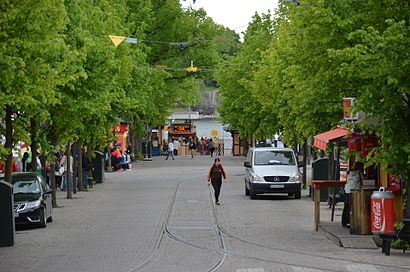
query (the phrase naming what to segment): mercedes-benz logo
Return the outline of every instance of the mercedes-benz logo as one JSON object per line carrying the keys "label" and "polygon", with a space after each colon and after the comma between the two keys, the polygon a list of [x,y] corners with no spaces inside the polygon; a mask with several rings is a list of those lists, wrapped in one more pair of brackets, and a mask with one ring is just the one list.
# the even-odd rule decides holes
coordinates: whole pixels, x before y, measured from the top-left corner
{"label": "mercedes-benz logo", "polygon": [[277,176],[275,176],[273,180],[275,181],[273,182],[279,182],[280,180],[281,179]]}

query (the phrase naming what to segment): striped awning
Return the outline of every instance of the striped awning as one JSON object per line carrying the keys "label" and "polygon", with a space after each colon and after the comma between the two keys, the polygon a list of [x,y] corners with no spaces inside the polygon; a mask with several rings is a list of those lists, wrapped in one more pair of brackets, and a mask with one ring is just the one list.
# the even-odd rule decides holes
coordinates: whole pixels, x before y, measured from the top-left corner
{"label": "striped awning", "polygon": [[327,146],[328,143],[336,141],[341,138],[347,135],[348,133],[348,129],[342,128],[337,128],[314,136],[314,146],[320,149],[325,150],[326,150]]}

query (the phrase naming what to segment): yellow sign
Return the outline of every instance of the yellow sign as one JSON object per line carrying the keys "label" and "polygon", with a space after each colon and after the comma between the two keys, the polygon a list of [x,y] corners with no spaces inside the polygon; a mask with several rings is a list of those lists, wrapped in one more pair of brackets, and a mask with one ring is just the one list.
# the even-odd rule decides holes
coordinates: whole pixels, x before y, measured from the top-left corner
{"label": "yellow sign", "polygon": [[115,47],[116,47],[123,42],[126,37],[121,36],[117,36],[109,35],[110,38],[113,43],[114,43]]}
{"label": "yellow sign", "polygon": [[213,128],[210,132],[211,136],[214,138],[215,138],[219,136],[219,134],[218,130],[214,129]]}
{"label": "yellow sign", "polygon": [[191,67],[187,67],[186,70],[191,73],[194,73],[198,71],[198,68],[197,67],[189,66]]}

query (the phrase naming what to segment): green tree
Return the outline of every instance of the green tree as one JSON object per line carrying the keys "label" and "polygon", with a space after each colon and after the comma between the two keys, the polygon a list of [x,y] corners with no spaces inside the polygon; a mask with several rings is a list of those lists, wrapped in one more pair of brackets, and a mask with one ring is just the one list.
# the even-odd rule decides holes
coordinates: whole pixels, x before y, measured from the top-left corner
{"label": "green tree", "polygon": [[67,63],[72,62],[72,55],[65,43],[63,33],[68,19],[64,5],[64,1],[53,1],[45,0],[37,1],[35,5],[30,1],[3,1],[0,5],[0,22],[1,26],[0,39],[1,47],[0,52],[1,78],[0,96],[1,118],[6,121],[5,132],[1,131],[7,138],[2,153],[7,162],[6,171],[6,180],[10,181],[12,157],[12,150],[17,140],[28,139],[30,119],[35,116],[39,116],[43,118],[48,115],[47,108],[59,101],[55,91],[56,87],[65,85],[70,74],[65,70]]}
{"label": "green tree", "polygon": [[221,99],[221,105],[218,110],[224,123],[226,123],[239,130],[240,134],[245,137],[265,138],[274,135],[278,128],[276,120],[276,115],[262,107],[260,100],[268,100],[273,98],[268,96],[260,97],[253,92],[252,85],[254,81],[254,74],[262,64],[262,59],[263,53],[269,45],[273,37],[274,25],[269,14],[261,16],[256,14],[248,28],[244,37],[244,41],[241,45],[237,54],[231,57],[221,64],[217,73],[217,80],[220,85]]}

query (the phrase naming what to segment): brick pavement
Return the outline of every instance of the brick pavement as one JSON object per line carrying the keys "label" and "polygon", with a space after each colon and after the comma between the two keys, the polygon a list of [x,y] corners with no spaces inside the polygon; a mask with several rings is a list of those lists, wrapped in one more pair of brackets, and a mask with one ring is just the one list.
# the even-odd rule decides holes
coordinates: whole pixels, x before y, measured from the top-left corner
{"label": "brick pavement", "polygon": [[[206,185],[206,173],[213,160],[208,157],[196,158],[192,160],[187,157],[177,157],[175,161],[166,161],[162,158],[157,158],[152,162],[138,162],[130,172],[107,173],[107,181],[88,192],[80,192],[71,200],[64,199],[64,193],[58,192],[59,204],[64,207],[54,210],[54,222],[49,224],[46,229],[29,229],[17,232],[15,247],[0,248],[0,271],[128,271],[207,271],[220,260],[221,254],[213,216],[212,203]],[[224,235],[228,256],[218,271],[260,272],[269,271],[406,271],[392,266],[410,267],[410,254],[404,255],[394,251],[390,257],[382,255],[379,250],[356,250],[340,248],[317,232],[313,231],[313,202],[305,196],[298,200],[277,196],[263,196],[256,201],[244,196],[242,158],[223,157],[222,161],[228,172],[228,182],[222,187],[221,206],[217,207],[218,217],[223,228],[233,236],[237,236],[245,241]],[[155,248],[176,184],[181,178],[185,179],[178,192],[168,227],[171,232],[195,246],[181,243],[165,236],[153,261],[141,269],[135,269],[151,255]]]}

